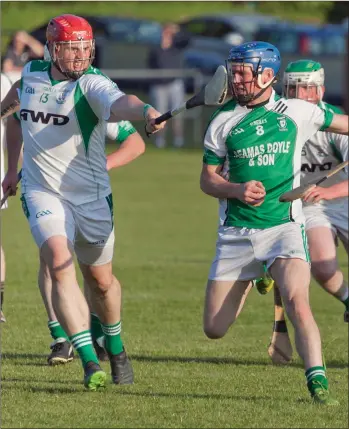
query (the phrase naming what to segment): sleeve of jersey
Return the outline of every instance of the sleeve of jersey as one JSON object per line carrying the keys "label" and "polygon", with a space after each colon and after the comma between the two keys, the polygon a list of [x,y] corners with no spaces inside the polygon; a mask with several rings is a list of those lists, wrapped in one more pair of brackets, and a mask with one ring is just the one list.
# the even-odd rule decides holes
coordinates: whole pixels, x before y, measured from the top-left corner
{"label": "sleeve of jersey", "polygon": [[[323,131],[327,129],[330,125],[332,122],[334,113],[329,110],[325,109],[327,110],[320,109],[318,106],[314,106],[318,109],[322,111],[321,116],[321,117],[317,123],[317,121],[314,123],[321,125],[319,129],[321,131]],[[317,115],[319,115],[320,117],[320,114],[321,113],[317,112],[315,117],[317,120]],[[322,119],[322,124],[321,122]]]}
{"label": "sleeve of jersey", "polygon": [[119,127],[118,134],[116,140],[117,142],[121,144],[122,143],[131,135],[137,132],[137,131],[129,121],[123,121],[119,122]]}
{"label": "sleeve of jersey", "polygon": [[332,133],[334,134],[331,134],[331,142],[333,142],[334,146],[334,152],[338,152],[334,154],[341,162],[348,161],[348,136],[344,135],[336,134]]}
{"label": "sleeve of jersey", "polygon": [[210,165],[223,165],[225,161],[227,151],[226,148],[225,141],[223,138],[223,125],[219,121],[217,116],[209,125],[205,134],[204,141],[204,150],[203,163]]}
{"label": "sleeve of jersey", "polygon": [[92,108],[94,112],[99,119],[107,121],[109,119],[111,106],[115,101],[124,95],[124,94],[118,87],[115,83],[108,78],[104,76],[98,75],[89,75],[87,83],[82,83],[81,88],[88,102]]}
{"label": "sleeve of jersey", "polygon": [[312,137],[316,132],[325,130],[332,123],[333,113],[328,110],[323,109],[316,105],[302,100],[297,99],[293,99],[294,106],[296,109],[296,115],[301,134],[305,140],[305,141]]}

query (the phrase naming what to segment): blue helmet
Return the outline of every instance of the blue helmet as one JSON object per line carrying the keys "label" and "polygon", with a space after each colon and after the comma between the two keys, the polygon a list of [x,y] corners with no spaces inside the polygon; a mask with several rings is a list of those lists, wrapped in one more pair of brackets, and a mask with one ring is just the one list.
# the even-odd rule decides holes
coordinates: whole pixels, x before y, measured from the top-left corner
{"label": "blue helmet", "polygon": [[[281,63],[280,51],[273,45],[266,42],[254,41],[234,47],[230,50],[228,59],[226,62],[231,88],[233,93],[241,104],[246,104],[260,96],[271,84],[275,82],[275,78],[280,69]],[[236,94],[232,80],[233,73],[232,72],[232,65],[238,65],[236,64],[246,65],[252,67],[253,77],[258,79],[258,83],[263,90],[257,94],[248,93],[248,91],[244,94]],[[274,74],[274,79],[273,79],[265,85],[261,85],[261,80],[257,77],[267,68],[273,70]],[[252,83],[253,81],[244,82],[244,86],[247,83]]]}

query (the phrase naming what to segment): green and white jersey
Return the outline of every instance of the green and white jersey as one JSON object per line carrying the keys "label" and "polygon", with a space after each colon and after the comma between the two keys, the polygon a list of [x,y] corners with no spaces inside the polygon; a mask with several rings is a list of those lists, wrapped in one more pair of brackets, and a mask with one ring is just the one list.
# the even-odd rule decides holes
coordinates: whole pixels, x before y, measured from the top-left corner
{"label": "green and white jersey", "polygon": [[[302,151],[301,183],[308,183],[316,181],[325,175],[340,163],[344,161],[348,160],[348,136],[327,132],[318,132],[308,140]],[[348,180],[348,170],[344,169],[324,182],[321,186],[328,187],[345,180]],[[319,204],[326,205],[330,205],[343,203],[347,206],[348,198],[343,198],[326,201],[322,200]],[[332,106],[327,103],[322,102],[320,106],[324,109],[339,114],[344,114],[339,108]]]}
{"label": "green and white jersey", "polygon": [[113,123],[108,123],[107,128],[107,135],[109,139],[114,140],[118,143],[120,144],[124,142],[129,136],[137,132],[137,131],[129,121],[119,121],[121,122]]}
{"label": "green and white jersey", "polygon": [[297,200],[291,203],[279,203],[280,195],[297,187],[300,183],[301,153],[303,145],[319,130],[325,130],[330,124],[334,114],[310,103],[301,100],[280,98],[274,91],[266,104],[254,108],[242,107],[232,100],[227,103],[215,112],[207,129],[204,140],[205,151],[203,159],[204,163],[214,165],[223,165],[226,159],[229,165],[229,181],[236,183],[242,183],[252,180],[257,180],[262,182],[266,190],[266,196],[262,205],[258,207],[253,207],[235,199],[221,201],[221,205],[225,210],[223,225],[252,228],[267,228],[293,221],[302,222],[303,218],[301,201]]}
{"label": "green and white jersey", "polygon": [[27,64],[22,72],[19,119],[21,123],[24,145],[22,192],[26,192],[30,189],[45,189],[57,194],[75,205],[79,205],[105,197],[111,193],[109,178],[106,168],[105,141],[107,130],[107,122],[110,116],[110,109],[113,102],[124,95],[113,82],[96,68],[90,67],[85,74],[75,81],[53,81],[50,71],[51,63],[44,61],[32,61]]}

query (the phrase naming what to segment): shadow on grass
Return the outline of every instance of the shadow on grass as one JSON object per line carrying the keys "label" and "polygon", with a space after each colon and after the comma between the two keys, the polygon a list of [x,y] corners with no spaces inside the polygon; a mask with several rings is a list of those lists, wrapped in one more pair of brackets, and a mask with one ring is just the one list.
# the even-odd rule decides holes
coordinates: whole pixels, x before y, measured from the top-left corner
{"label": "shadow on grass", "polygon": [[12,383],[37,383],[58,384],[67,384],[82,385],[82,378],[78,380],[78,379],[74,380],[70,379],[69,380],[65,379],[56,379],[58,378],[52,379],[41,379],[37,377],[28,378],[28,377],[17,378],[13,377],[2,377],[1,382],[2,383],[6,386],[6,388]]}
{"label": "shadow on grass", "polygon": [[96,392],[91,392],[86,389],[83,389],[81,383],[81,388],[67,387],[33,386],[23,385],[25,386],[11,385],[6,386],[5,390],[25,390],[34,393],[42,393],[55,395],[60,394],[77,394],[81,395],[81,393],[92,394],[101,394],[109,392],[109,393],[117,395],[150,398],[172,398],[196,399],[235,400],[233,401],[240,400],[252,402],[260,401],[273,400],[273,396],[265,396],[263,393],[261,396],[251,395],[244,396],[244,395],[219,394],[187,393],[173,393],[169,392],[133,391],[133,386],[121,386],[117,386],[109,385],[106,389],[102,389]]}
{"label": "shadow on grass", "polygon": [[[268,360],[251,360],[239,358],[209,357],[169,356],[155,356],[136,354],[130,354],[130,359],[140,362],[161,363],[171,362],[178,363],[216,364],[255,366],[275,366]],[[37,354],[4,353],[1,357],[4,360],[28,360],[42,359],[44,362],[24,362],[18,363],[18,365],[39,366],[47,366],[47,355]],[[333,360],[326,362],[327,368],[343,369],[349,367],[346,362]],[[294,362],[286,366],[302,368],[304,366],[299,362]],[[77,355],[74,359],[78,359]]]}
{"label": "shadow on grass", "polygon": [[[161,356],[152,356],[132,354],[129,357],[133,360],[143,362],[165,363],[168,362],[191,363],[218,364],[254,366],[284,366],[286,365],[274,365],[269,361],[248,360],[244,359],[232,358],[201,357]],[[335,368],[339,369],[348,367],[347,363],[339,361],[330,361],[326,363],[327,368]],[[303,365],[299,362],[293,362],[287,366],[303,368]]]}

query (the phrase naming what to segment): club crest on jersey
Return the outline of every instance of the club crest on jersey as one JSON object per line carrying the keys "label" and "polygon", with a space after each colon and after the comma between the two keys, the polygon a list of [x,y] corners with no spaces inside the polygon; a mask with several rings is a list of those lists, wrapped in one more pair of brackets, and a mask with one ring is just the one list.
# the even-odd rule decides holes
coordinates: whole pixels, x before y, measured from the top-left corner
{"label": "club crest on jersey", "polygon": [[285,117],[278,117],[277,120],[278,121],[279,131],[288,131],[287,126],[287,122]]}
{"label": "club crest on jersey", "polygon": [[68,91],[63,91],[59,93],[58,92],[56,99],[57,104],[64,104],[66,100],[68,93]]}

